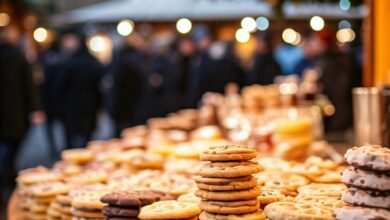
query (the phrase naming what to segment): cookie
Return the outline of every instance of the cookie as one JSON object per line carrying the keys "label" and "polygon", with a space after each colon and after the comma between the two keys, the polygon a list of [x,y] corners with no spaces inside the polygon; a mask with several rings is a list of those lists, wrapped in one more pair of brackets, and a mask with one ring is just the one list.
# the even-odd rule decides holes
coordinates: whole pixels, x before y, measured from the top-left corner
{"label": "cookie", "polygon": [[71,205],[73,208],[80,209],[95,209],[100,210],[106,205],[100,201],[101,196],[105,194],[104,190],[103,192],[95,192],[88,194],[83,195],[81,196],[77,196],[72,199]]}
{"label": "cookie", "polygon": [[372,190],[364,190],[353,187],[350,187],[347,192],[343,195],[342,200],[350,204],[364,206],[376,207],[381,208],[386,208],[390,209],[390,191],[385,192]]}
{"label": "cookie", "polygon": [[196,196],[195,196],[194,192],[192,192],[179,196],[177,200],[180,202],[187,202],[199,204],[201,202],[201,198],[200,198]]}
{"label": "cookie", "polygon": [[198,183],[200,183],[212,185],[224,185],[229,184],[233,182],[241,182],[250,181],[253,177],[250,175],[246,176],[229,178],[221,178],[203,177],[199,177],[195,178],[195,182]]}
{"label": "cookie", "polygon": [[88,218],[100,219],[104,218],[104,215],[102,214],[100,209],[82,209],[72,208],[72,215],[77,217]]}
{"label": "cookie", "polygon": [[105,216],[114,217],[137,217],[139,213],[139,209],[137,208],[127,208],[111,206],[104,206],[102,210],[102,212]]}
{"label": "cookie", "polygon": [[259,208],[258,202],[257,199],[252,199],[254,200],[240,201],[225,202],[217,201],[213,201],[205,200],[201,201],[200,206],[199,204],[200,209],[209,213],[224,214],[245,214],[252,213],[258,210]]}
{"label": "cookie", "polygon": [[285,219],[294,220],[331,220],[333,219],[332,215],[332,211],[310,204],[300,204],[292,202],[276,202],[267,205],[264,209],[265,214],[269,219],[276,220],[287,220]]}
{"label": "cookie", "polygon": [[235,182],[233,181],[227,184],[222,185],[208,184],[201,183],[197,183],[198,188],[201,189],[211,191],[225,191],[240,190],[244,190],[252,188],[256,186],[257,184],[257,182],[255,178],[253,178],[247,181],[237,182]]}
{"label": "cookie", "polygon": [[356,207],[350,206],[344,206],[346,207],[342,207],[335,210],[335,219],[338,220],[384,220],[389,219],[390,213],[390,211],[385,209],[373,208],[369,208],[354,206]]}
{"label": "cookie", "polygon": [[261,189],[261,193],[260,194],[257,198],[261,206],[262,205],[266,205],[271,203],[280,201],[286,198],[285,194],[283,194],[281,190],[275,189]]}
{"label": "cookie", "polygon": [[101,198],[101,202],[117,206],[127,206],[139,207],[148,205],[158,201],[171,198],[170,196],[165,193],[157,191],[149,190],[127,190],[129,191],[125,191],[115,192],[105,195]]}
{"label": "cookie", "polygon": [[61,174],[48,172],[47,171],[43,172],[44,171],[41,171],[37,172],[29,172],[19,175],[16,179],[17,182],[22,185],[31,185],[39,183],[43,183],[60,181],[63,177]]}
{"label": "cookie", "polygon": [[347,169],[345,169],[342,173],[342,182],[347,185],[354,186],[361,188],[363,188],[374,189],[383,191],[390,190],[390,176],[389,176],[382,174],[363,170],[351,167]]}
{"label": "cookie", "polygon": [[249,161],[241,161],[239,162],[212,162],[208,164],[205,165],[201,170],[200,174],[204,177],[225,177],[229,178],[234,177],[247,176],[261,171],[262,169],[257,163]]}
{"label": "cookie", "polygon": [[143,219],[176,219],[191,218],[197,216],[201,211],[196,203],[192,203],[180,202],[173,200],[169,200],[165,201],[161,201],[153,203],[153,204],[142,207],[138,216],[138,218]]}
{"label": "cookie", "polygon": [[71,149],[62,151],[61,156],[64,161],[67,161],[71,163],[78,164],[84,164],[92,160],[94,156],[93,152],[91,150],[87,149],[83,149],[79,148],[81,149]]}
{"label": "cookie", "polygon": [[328,209],[332,211],[336,208],[342,207],[348,205],[340,199],[335,197],[317,196],[298,196],[294,198],[294,200],[296,203],[305,204],[310,204],[318,206],[322,208]]}
{"label": "cookie", "polygon": [[254,187],[254,188],[248,190],[232,191],[224,192],[226,191],[217,191],[215,192],[203,190],[197,190],[195,193],[196,196],[200,197],[205,200],[229,201],[244,200],[248,200],[257,198],[257,197],[260,193],[260,191],[258,187]]}
{"label": "cookie", "polygon": [[265,220],[266,218],[265,214],[261,211],[253,212],[255,213],[237,215],[233,214],[227,215],[229,214],[216,214],[210,213],[203,211],[199,216],[199,220]]}
{"label": "cookie", "polygon": [[45,183],[40,183],[35,185],[31,187],[30,191],[31,195],[35,198],[40,198],[43,200],[46,198],[51,198],[49,199],[47,200],[53,200],[52,198],[55,198],[56,195],[61,194],[67,193],[69,190],[69,186],[61,182],[49,182]]}
{"label": "cookie", "polygon": [[344,156],[345,161],[353,166],[361,168],[367,170],[390,171],[390,149],[382,147],[378,145],[368,145],[360,147],[354,147],[348,150]]}
{"label": "cookie", "polygon": [[258,155],[257,154],[255,150],[250,148],[236,145],[224,145],[226,146],[221,146],[211,147],[200,155],[200,159],[206,161],[234,161],[249,160],[254,158]]}
{"label": "cookie", "polygon": [[347,189],[347,187],[343,184],[328,184],[314,183],[310,183],[312,184],[305,185],[298,188],[298,191],[299,195],[318,196],[323,196],[336,197],[340,198],[342,195]]}
{"label": "cookie", "polygon": [[287,190],[295,190],[301,186],[305,185],[309,183],[309,181],[306,177],[296,174],[295,174],[284,172],[265,171],[254,175],[257,179],[259,185],[268,188]]}
{"label": "cookie", "polygon": [[80,185],[97,184],[102,183],[106,181],[108,176],[106,172],[104,171],[96,171],[90,170],[92,171],[87,171],[80,174],[74,175],[66,178],[66,182],[73,185]]}

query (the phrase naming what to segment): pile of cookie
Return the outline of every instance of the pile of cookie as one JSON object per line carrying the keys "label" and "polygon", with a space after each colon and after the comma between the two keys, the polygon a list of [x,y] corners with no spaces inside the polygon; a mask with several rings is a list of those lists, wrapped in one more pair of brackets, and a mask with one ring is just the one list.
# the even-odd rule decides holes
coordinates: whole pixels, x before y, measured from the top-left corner
{"label": "pile of cookie", "polygon": [[348,150],[344,157],[345,161],[352,166],[342,172],[342,182],[349,186],[348,190],[343,196],[344,201],[350,204],[350,206],[340,208],[336,210],[335,215],[336,219],[340,220],[355,219],[360,219],[364,220],[369,219],[390,219],[390,149],[375,145],[368,145],[360,147],[355,147]]}
{"label": "pile of cookie", "polygon": [[211,147],[200,155],[200,159],[206,161],[211,161],[203,167],[200,172],[201,176],[195,180],[199,189],[194,194],[202,199],[199,206],[202,212],[199,217],[200,220],[219,219],[265,219],[265,215],[259,209],[257,197],[260,193],[256,179],[251,175],[261,171],[261,167],[256,163],[248,160],[255,158],[257,154],[255,150],[246,147],[233,145]]}

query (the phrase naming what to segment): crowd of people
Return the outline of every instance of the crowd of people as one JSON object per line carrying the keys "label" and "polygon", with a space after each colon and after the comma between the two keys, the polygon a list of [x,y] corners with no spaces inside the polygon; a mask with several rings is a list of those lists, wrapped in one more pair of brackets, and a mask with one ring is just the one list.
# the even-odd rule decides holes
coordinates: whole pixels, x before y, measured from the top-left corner
{"label": "crowd of people", "polygon": [[[327,130],[344,130],[352,124],[351,103],[351,88],[360,84],[360,72],[357,60],[350,54],[342,50],[336,45],[335,34],[328,30],[305,35],[302,45],[299,49],[303,52],[300,61],[292,66],[290,61],[294,58],[286,52],[295,46],[284,44],[275,47],[275,36],[264,32],[255,34],[256,46],[252,66],[243,66],[237,56],[233,42],[216,41],[211,33],[178,37],[168,45],[152,52],[148,49],[147,42],[135,32],[124,39],[122,48],[114,51],[112,62],[105,66],[87,50],[85,36],[72,32],[66,33],[54,41],[50,47],[39,57],[44,75],[44,82],[36,88],[33,82],[31,69],[23,54],[16,46],[15,42],[10,41],[5,30],[0,30],[0,164],[0,176],[14,175],[15,158],[21,142],[32,120],[38,120],[43,117],[38,110],[43,110],[44,114],[48,140],[54,155],[56,149],[53,132],[53,123],[57,121],[61,122],[65,131],[66,148],[83,147],[91,139],[91,135],[95,128],[99,111],[103,108],[112,117],[115,129],[112,136],[118,136],[123,128],[145,123],[148,118],[162,116],[179,109],[196,107],[204,93],[209,91],[223,93],[227,85],[235,84],[239,88],[246,85],[257,84],[266,85],[274,82],[275,77],[285,74],[294,73],[302,75],[307,68],[317,68],[321,74],[319,82],[322,91],[334,104],[337,110],[332,119],[325,123]],[[289,66],[280,61],[282,57]],[[1,180],[13,180],[13,177]]]}

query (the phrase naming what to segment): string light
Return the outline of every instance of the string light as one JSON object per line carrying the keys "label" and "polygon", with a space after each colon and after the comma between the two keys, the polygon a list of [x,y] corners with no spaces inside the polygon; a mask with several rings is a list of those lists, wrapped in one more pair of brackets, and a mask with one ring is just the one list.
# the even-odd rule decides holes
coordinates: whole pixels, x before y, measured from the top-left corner
{"label": "string light", "polygon": [[301,42],[301,38],[300,34],[291,28],[288,28],[284,30],[282,34],[282,38],[285,42],[293,45],[297,45]]}
{"label": "string light", "polygon": [[258,30],[263,31],[267,30],[269,27],[269,20],[265,17],[261,17],[263,16],[259,17],[256,20],[256,26]]}
{"label": "string light", "polygon": [[310,24],[311,28],[315,31],[319,31],[323,29],[325,25],[325,22],[323,18],[319,16],[313,16],[310,20]]}
{"label": "string light", "polygon": [[345,11],[350,9],[351,5],[351,2],[348,0],[340,0],[339,5],[339,6],[342,10],[346,10]]}
{"label": "string light", "polygon": [[89,47],[91,51],[98,53],[98,52],[102,52],[106,50],[108,46],[107,39],[104,37],[100,35],[95,35],[90,38],[88,42],[88,47]]}
{"label": "string light", "polygon": [[40,27],[36,29],[35,29],[33,33],[33,36],[35,40],[36,41],[40,43],[44,42],[47,38],[48,34],[48,32],[45,28],[41,27]]}
{"label": "string light", "polygon": [[355,39],[356,35],[354,31],[350,28],[345,28],[337,31],[336,36],[337,40],[341,43],[346,43],[351,42]]}
{"label": "string light", "polygon": [[6,26],[9,24],[10,20],[10,16],[6,13],[0,13],[0,25],[1,27]]}
{"label": "string light", "polygon": [[241,28],[237,30],[235,34],[236,40],[241,43],[245,43],[249,41],[250,37],[250,33],[246,30]]}
{"label": "string light", "polygon": [[256,31],[256,25],[257,27],[255,19],[251,17],[246,17],[241,20],[241,25],[242,29],[243,29],[251,33]]}
{"label": "string light", "polygon": [[189,19],[185,18],[182,18],[177,21],[176,26],[177,30],[179,33],[186,34],[190,32],[192,28],[192,23]]}
{"label": "string light", "polygon": [[134,23],[130,20],[123,20],[119,22],[117,26],[117,31],[120,35],[125,36],[126,36],[130,35],[133,31],[134,27]]}

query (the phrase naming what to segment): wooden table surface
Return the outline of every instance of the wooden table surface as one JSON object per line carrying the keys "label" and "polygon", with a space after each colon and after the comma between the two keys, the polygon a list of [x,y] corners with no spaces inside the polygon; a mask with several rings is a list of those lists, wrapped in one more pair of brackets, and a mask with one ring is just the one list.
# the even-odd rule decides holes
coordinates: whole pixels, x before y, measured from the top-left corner
{"label": "wooden table surface", "polygon": [[19,199],[16,193],[17,192],[14,192],[11,197],[8,204],[8,213],[7,220],[27,220],[28,218],[27,213],[24,211],[20,209],[19,203]]}

